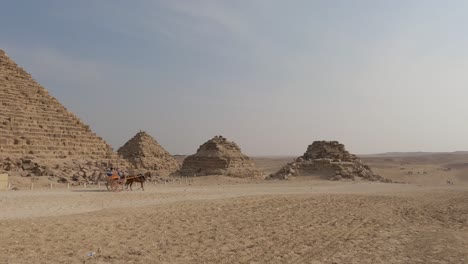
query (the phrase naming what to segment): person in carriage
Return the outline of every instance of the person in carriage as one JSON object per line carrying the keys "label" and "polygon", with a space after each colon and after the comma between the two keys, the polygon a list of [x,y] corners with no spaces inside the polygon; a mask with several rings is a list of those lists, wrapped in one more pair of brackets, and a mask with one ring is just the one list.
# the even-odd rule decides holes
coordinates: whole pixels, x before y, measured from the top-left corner
{"label": "person in carriage", "polygon": [[124,172],[119,168],[117,168],[117,174],[121,179],[125,177]]}
{"label": "person in carriage", "polygon": [[110,177],[114,176],[118,176],[121,179],[123,179],[125,176],[123,171],[119,168],[112,168],[112,167],[107,170],[106,175]]}
{"label": "person in carriage", "polygon": [[109,168],[106,172],[106,175],[109,176],[109,177],[114,175],[114,169],[113,168]]}

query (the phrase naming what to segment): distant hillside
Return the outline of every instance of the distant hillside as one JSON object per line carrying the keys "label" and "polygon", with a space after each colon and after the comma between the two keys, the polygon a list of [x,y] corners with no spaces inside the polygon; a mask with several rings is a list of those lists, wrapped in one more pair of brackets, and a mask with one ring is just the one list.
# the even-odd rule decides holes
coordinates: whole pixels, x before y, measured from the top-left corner
{"label": "distant hillside", "polygon": [[178,155],[173,155],[174,158],[181,163],[183,162],[188,155],[184,155],[176,154]]}
{"label": "distant hillside", "polygon": [[468,155],[468,151],[456,151],[454,152],[391,152],[372,154],[368,154],[358,155],[361,157],[414,157],[418,156],[439,155]]}
{"label": "distant hillside", "polygon": [[376,154],[368,155],[359,155],[364,161],[372,163],[385,162],[406,163],[429,164],[451,164],[464,163],[468,162],[468,151],[458,151],[454,152],[393,152]]}

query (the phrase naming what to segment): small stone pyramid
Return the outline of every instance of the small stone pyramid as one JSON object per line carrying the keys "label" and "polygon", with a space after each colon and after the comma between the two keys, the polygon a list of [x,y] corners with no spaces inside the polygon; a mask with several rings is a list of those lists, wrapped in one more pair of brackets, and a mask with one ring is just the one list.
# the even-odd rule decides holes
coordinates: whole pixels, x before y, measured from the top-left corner
{"label": "small stone pyramid", "polygon": [[337,141],[316,141],[309,145],[304,155],[298,158],[293,162],[289,163],[277,172],[269,176],[269,178],[275,179],[287,179],[294,176],[319,175],[324,176],[331,180],[349,179],[354,180],[357,178],[373,181],[392,182],[372,172],[371,168],[363,163],[357,156],[349,153],[345,148],[345,146]]}
{"label": "small stone pyramid", "polygon": [[143,170],[155,172],[160,176],[166,176],[176,171],[180,168],[180,163],[168,152],[161,146],[158,143],[154,138],[145,132],[140,131],[122,147],[117,151],[121,156],[127,160],[138,170]]}
{"label": "small stone pyramid", "polygon": [[254,164],[250,158],[242,153],[241,150],[236,143],[228,141],[223,136],[216,136],[202,145],[201,145],[195,154],[187,157],[184,161],[181,170],[178,172],[183,176],[194,176],[217,175],[223,175],[241,178],[260,178],[264,175],[261,171],[257,170]]}

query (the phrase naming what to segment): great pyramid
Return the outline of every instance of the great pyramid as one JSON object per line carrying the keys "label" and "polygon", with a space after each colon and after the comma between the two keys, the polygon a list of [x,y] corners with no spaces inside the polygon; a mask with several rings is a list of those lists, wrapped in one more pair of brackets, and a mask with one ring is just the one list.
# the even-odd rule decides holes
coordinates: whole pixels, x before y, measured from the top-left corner
{"label": "great pyramid", "polygon": [[69,111],[53,97],[24,70],[8,57],[3,50],[0,50],[0,170],[13,170],[15,166],[23,166],[14,160],[20,158],[33,159],[37,163],[65,160],[82,160],[94,163],[119,163],[123,162],[107,143],[91,131],[89,126],[84,124],[81,120]]}
{"label": "great pyramid", "polygon": [[142,131],[140,131],[122,147],[117,151],[121,156],[126,159],[138,170],[143,170],[155,172],[161,176],[166,176],[176,171],[180,168],[180,163],[168,152],[161,146],[158,143],[153,137]]}
{"label": "great pyramid", "polygon": [[179,173],[184,176],[224,175],[233,177],[246,178],[260,178],[263,176],[262,172],[256,169],[254,164],[249,157],[241,153],[241,150],[236,143],[228,141],[223,136],[216,136],[202,145],[201,145],[195,154],[187,157],[184,161],[181,169]]}
{"label": "great pyramid", "polygon": [[390,181],[372,172],[371,168],[367,165],[363,164],[361,160],[355,155],[349,153],[345,148],[345,146],[337,141],[316,141],[309,145],[304,155],[298,158],[293,162],[289,163],[277,172],[269,176],[269,178],[278,179],[287,179],[295,176],[318,175],[332,180],[349,179],[353,180],[357,178],[373,181],[391,182]]}

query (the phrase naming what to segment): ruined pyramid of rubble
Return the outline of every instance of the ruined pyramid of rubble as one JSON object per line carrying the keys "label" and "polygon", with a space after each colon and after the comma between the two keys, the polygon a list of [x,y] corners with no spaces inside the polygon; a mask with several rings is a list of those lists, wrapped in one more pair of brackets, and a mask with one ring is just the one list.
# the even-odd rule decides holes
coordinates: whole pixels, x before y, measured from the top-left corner
{"label": "ruined pyramid of rubble", "polygon": [[369,166],[365,164],[355,155],[348,152],[345,148],[345,146],[337,141],[315,141],[310,145],[309,145],[305,153],[293,161],[287,164],[278,171],[269,176],[270,179],[288,179],[297,176],[302,176],[317,175],[332,180],[336,180],[347,179],[351,180],[360,179],[372,181],[391,182],[390,180],[386,179],[379,175],[374,173]]}

